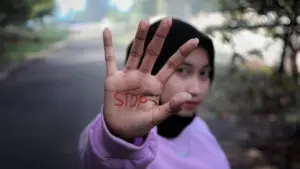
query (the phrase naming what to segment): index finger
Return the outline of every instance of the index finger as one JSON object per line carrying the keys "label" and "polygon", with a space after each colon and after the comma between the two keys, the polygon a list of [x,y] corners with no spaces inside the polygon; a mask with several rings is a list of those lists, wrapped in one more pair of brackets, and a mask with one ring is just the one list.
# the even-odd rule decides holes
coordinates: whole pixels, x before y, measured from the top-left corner
{"label": "index finger", "polygon": [[199,41],[197,38],[193,38],[195,39],[191,39],[185,43],[170,57],[166,63],[158,73],[156,76],[163,84],[167,82],[167,81],[172,75],[178,67],[184,60],[187,56],[197,48]]}
{"label": "index finger", "polygon": [[104,50],[106,66],[106,76],[112,76],[117,70],[117,68],[115,60],[114,52],[112,44],[112,36],[111,31],[107,28],[105,28],[103,32],[103,36]]}

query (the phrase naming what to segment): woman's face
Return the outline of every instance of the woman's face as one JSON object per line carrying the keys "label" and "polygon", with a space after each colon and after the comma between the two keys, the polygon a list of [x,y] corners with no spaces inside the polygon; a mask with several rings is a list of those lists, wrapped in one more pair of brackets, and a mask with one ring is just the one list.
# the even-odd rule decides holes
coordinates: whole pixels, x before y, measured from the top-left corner
{"label": "woman's face", "polygon": [[179,92],[187,92],[192,95],[192,99],[184,104],[182,108],[178,115],[183,116],[192,116],[195,112],[198,106],[201,104],[208,94],[209,89],[210,85],[209,72],[210,72],[208,62],[208,56],[205,50],[198,48],[188,56],[178,68],[174,74],[170,77],[165,86],[163,93],[161,97],[161,103],[163,104],[169,101],[173,96]]}

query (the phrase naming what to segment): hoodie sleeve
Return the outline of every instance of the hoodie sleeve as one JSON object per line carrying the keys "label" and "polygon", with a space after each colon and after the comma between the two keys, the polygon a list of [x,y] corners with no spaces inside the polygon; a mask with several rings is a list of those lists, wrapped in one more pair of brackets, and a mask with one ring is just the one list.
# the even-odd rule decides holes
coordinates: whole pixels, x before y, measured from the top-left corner
{"label": "hoodie sleeve", "polygon": [[79,149],[80,159],[84,169],[121,169],[144,169],[155,159],[157,150],[157,136],[155,128],[151,130],[145,140],[140,144],[134,143],[136,144],[129,143],[111,134],[107,127],[104,119],[101,112],[100,112],[96,118],[90,123],[80,135],[79,144]]}

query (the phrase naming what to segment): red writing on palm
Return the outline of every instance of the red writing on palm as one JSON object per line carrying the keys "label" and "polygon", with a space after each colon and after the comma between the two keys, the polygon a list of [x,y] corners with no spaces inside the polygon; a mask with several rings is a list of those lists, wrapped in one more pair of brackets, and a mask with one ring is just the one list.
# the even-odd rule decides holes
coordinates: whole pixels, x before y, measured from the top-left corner
{"label": "red writing on palm", "polygon": [[115,103],[114,105],[118,108],[126,107],[130,108],[139,107],[140,104],[144,104],[147,103],[148,100],[147,97],[140,95],[135,95],[130,93],[126,93],[116,92],[114,94]]}

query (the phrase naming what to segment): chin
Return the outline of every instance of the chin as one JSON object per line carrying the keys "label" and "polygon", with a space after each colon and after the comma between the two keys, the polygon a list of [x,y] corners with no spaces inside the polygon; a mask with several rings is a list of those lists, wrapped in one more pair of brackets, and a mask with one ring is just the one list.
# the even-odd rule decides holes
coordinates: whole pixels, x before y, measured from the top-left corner
{"label": "chin", "polygon": [[179,116],[184,117],[190,117],[194,116],[195,112],[196,114],[196,108],[195,110],[191,109],[193,110],[189,109],[185,109],[181,110],[178,114]]}

